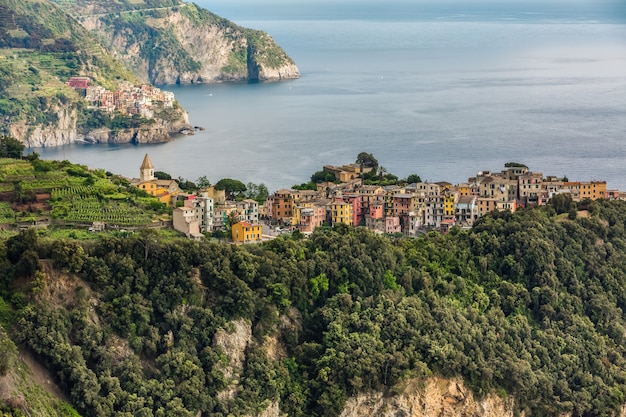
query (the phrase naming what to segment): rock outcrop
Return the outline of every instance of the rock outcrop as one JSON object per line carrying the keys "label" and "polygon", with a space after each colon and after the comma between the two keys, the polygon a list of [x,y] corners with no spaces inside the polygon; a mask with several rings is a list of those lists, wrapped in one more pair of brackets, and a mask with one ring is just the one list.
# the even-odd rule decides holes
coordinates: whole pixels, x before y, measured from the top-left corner
{"label": "rock outcrop", "polygon": [[172,134],[186,130],[193,131],[193,127],[189,124],[188,115],[184,110],[180,109],[177,115],[166,120],[162,119],[155,119],[153,123],[143,127],[111,130],[107,128],[85,129],[78,127],[77,108],[68,106],[58,106],[53,110],[58,116],[57,123],[46,125],[30,125],[25,121],[19,121],[9,125],[9,134],[22,142],[28,147],[50,147],[76,143],[94,144],[99,143],[127,143],[140,144],[168,142],[172,140]]}
{"label": "rock outcrop", "polygon": [[348,400],[341,417],[394,417],[398,416],[415,417],[513,417],[513,407],[512,400],[504,400],[496,395],[491,395],[483,399],[477,399],[464,385],[460,380],[431,377],[421,380],[412,380],[401,393],[394,396],[384,397],[382,393],[361,394]]}
{"label": "rock outcrop", "polygon": [[219,400],[229,400],[235,397],[238,391],[239,377],[243,369],[243,365],[245,361],[245,351],[252,339],[252,331],[250,323],[242,319],[231,322],[232,328],[232,332],[228,332],[224,330],[219,330],[214,337],[213,344],[228,356],[228,363],[221,367],[220,371],[223,373],[224,377],[228,384],[227,388],[218,394]]}

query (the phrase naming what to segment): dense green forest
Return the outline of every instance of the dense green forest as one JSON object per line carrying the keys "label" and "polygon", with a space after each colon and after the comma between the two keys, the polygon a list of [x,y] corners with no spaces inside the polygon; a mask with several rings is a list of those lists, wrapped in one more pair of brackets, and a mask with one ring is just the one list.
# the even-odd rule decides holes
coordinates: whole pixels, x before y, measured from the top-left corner
{"label": "dense green forest", "polygon": [[[574,416],[612,416],[626,400],[626,324],[623,310],[626,306],[626,203],[619,201],[587,202],[577,216],[570,201],[558,199],[553,206],[487,215],[470,231],[455,229],[445,236],[434,232],[417,239],[396,239],[342,226],[319,229],[305,240],[297,233],[258,245],[234,246],[207,241],[163,240],[147,231],[123,238],[107,236],[95,241],[52,240],[29,229],[0,243],[0,322],[16,343],[33,351],[55,376],[74,407],[82,416],[196,416],[254,415],[274,400],[288,416],[338,416],[350,395],[375,389],[391,395],[408,379],[434,375],[462,377],[478,397],[491,393],[514,398],[516,410],[534,416],[555,416],[568,411]],[[234,378],[225,371],[228,357],[215,341],[216,333],[233,328],[233,320],[244,320],[253,329],[241,374]],[[284,348],[284,355],[272,360],[263,342],[276,335]],[[12,355],[0,364],[0,375],[11,368]],[[11,343],[0,331],[0,343]],[[235,395],[222,395],[231,388]]]}

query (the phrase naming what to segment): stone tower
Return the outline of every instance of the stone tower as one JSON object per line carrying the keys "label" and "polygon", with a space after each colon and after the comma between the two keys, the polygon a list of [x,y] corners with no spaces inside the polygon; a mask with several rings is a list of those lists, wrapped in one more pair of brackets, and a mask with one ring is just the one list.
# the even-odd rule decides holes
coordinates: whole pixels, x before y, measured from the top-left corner
{"label": "stone tower", "polygon": [[146,154],[140,168],[140,182],[144,182],[151,181],[155,179],[154,174],[154,167],[148,155],[149,154]]}

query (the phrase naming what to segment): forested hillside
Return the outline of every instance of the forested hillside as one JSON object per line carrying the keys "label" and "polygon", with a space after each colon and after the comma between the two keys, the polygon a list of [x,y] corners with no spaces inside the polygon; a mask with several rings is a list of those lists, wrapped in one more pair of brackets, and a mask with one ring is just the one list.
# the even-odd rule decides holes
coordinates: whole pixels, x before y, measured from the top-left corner
{"label": "forested hillside", "polygon": [[[74,407],[82,416],[196,416],[254,415],[275,402],[287,416],[338,416],[350,395],[376,389],[392,396],[407,380],[434,375],[462,377],[478,396],[494,393],[514,399],[514,407],[530,416],[556,416],[569,411],[575,416],[613,416],[626,401],[625,309],[626,303],[626,203],[618,201],[590,202],[576,217],[565,200],[553,207],[487,215],[468,233],[455,229],[447,235],[432,233],[419,239],[395,239],[345,227],[318,230],[306,240],[296,233],[259,245],[238,246],[182,240],[164,241],[146,231],[129,237],[104,237],[95,241],[49,240],[30,230],[4,240],[0,246],[1,323],[16,343],[31,350],[48,367]],[[240,372],[234,371],[223,342],[224,331],[235,331],[243,323],[252,330]],[[1,363],[0,374],[11,373],[15,354]],[[5,404],[5,414],[21,415],[17,409]],[[0,331],[0,343],[12,344]]]}

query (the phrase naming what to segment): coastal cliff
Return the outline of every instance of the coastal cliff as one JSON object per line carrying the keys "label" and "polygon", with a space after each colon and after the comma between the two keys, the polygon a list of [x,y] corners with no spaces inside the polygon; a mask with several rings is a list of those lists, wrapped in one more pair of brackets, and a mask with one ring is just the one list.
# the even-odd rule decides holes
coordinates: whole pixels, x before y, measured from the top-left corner
{"label": "coastal cliff", "polygon": [[299,71],[291,58],[274,41],[266,32],[243,28],[194,4],[180,3],[176,6],[130,10],[119,13],[114,12],[104,13],[102,9],[92,10],[69,10],[85,28],[98,36],[113,52],[123,62],[145,81],[155,84],[177,84],[210,83],[229,81],[276,81],[301,77]]}
{"label": "coastal cliff", "polygon": [[55,124],[45,124],[31,125],[28,120],[17,121],[8,126],[8,133],[13,137],[23,142],[29,148],[44,147],[50,147],[78,143],[90,144],[103,143],[115,143],[120,144],[125,143],[142,144],[167,142],[172,140],[172,134],[187,130],[194,130],[189,122],[187,113],[181,108],[173,111],[168,120],[160,118],[155,118],[152,123],[137,127],[114,129],[104,127],[87,129],[80,126],[78,112],[75,106],[56,106],[47,112],[56,116]]}

